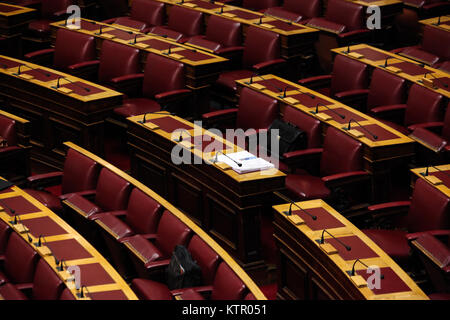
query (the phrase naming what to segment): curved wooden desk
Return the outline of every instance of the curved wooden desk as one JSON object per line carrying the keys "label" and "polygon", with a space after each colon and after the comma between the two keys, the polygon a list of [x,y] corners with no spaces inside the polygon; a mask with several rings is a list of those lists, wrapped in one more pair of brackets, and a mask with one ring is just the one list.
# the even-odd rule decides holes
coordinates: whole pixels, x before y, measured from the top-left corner
{"label": "curved wooden desk", "polygon": [[[81,273],[81,286],[87,286],[89,299],[96,300],[137,300],[136,296],[126,283],[107,261],[82,237],[62,219],[38,201],[16,186],[0,191],[1,202],[16,211],[14,215],[5,207],[0,207],[0,218],[23,237],[27,241],[27,233],[21,233],[23,224],[28,230],[33,243],[28,242],[40,255],[69,287],[74,296],[78,299],[82,299],[77,296],[78,292],[74,286],[70,275],[67,270],[59,272],[56,268],[55,257],[59,260],[64,260],[67,266],[79,266]],[[41,247],[36,246],[41,235],[45,237]],[[19,224],[13,225],[15,215],[17,215]],[[46,248],[50,248],[49,252]]]}
{"label": "curved wooden desk", "polygon": [[444,164],[446,165],[433,166],[421,168],[411,169],[412,174],[413,172],[412,181],[412,187],[414,187],[414,184],[417,179],[423,179],[425,180],[443,193],[448,197],[450,197],[450,164]]}
{"label": "curved wooden desk", "polygon": [[[275,239],[279,252],[278,297],[282,299],[307,299],[358,300],[362,299],[373,300],[427,300],[428,298],[409,276],[381,249],[363,233],[335,210],[322,200],[314,200],[295,203],[309,213],[307,214],[292,205],[292,215],[288,216],[284,213],[289,210],[289,204],[278,205],[273,207],[275,215]],[[377,266],[382,276],[378,288],[372,286],[375,282],[368,278],[372,275],[362,263],[371,266]],[[355,266],[355,275],[351,276],[348,272]],[[314,215],[318,218],[314,221],[308,214]],[[344,245],[350,246],[351,250],[347,250]],[[362,262],[354,264],[357,258]],[[320,243],[323,234],[324,244]],[[333,235],[336,239],[332,238],[329,234]],[[324,229],[330,233],[324,233]]]}
{"label": "curved wooden desk", "polygon": [[[419,21],[422,25],[430,26],[438,29],[443,30],[447,32],[450,32],[450,16],[447,15],[447,16],[436,17]],[[440,22],[439,24],[437,23]]]}

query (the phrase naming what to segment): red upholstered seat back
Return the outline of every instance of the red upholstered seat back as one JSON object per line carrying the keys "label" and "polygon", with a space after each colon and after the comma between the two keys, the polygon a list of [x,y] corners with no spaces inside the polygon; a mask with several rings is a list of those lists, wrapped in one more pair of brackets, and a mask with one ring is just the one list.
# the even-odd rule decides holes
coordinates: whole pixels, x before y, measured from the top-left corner
{"label": "red upholstered seat back", "polygon": [[37,265],[33,283],[33,287],[32,294],[33,300],[58,300],[61,294],[64,287],[62,281],[56,273],[51,268],[44,259],[40,259]]}
{"label": "red upholstered seat back", "polygon": [[201,34],[202,30],[202,25],[203,13],[193,10],[181,7],[175,6],[171,6],[169,13],[168,27],[173,30],[181,33],[188,37],[196,35]]}
{"label": "red upholstered seat back", "polygon": [[363,16],[364,18],[363,6],[344,0],[328,0],[325,18],[330,21],[344,25],[347,27],[347,31],[351,31],[361,29],[363,28]]}
{"label": "red upholstered seat back", "polygon": [[68,288],[65,288],[62,292],[59,298],[59,300],[76,300],[76,299]]}
{"label": "red upholstered seat back", "polygon": [[166,210],[163,214],[159,223],[157,231],[155,245],[163,252],[166,257],[170,257],[172,254],[176,245],[186,245],[186,244],[191,233],[191,230],[187,226],[171,213]]}
{"label": "red upholstered seat back", "polygon": [[300,14],[303,16],[303,19],[309,18],[316,17],[320,16],[321,8],[321,1],[319,0],[284,0],[283,6],[286,10]]}
{"label": "red upholstered seat back", "polygon": [[343,56],[339,55],[335,58],[333,67],[331,83],[331,94],[335,94],[341,92],[351,90],[367,88],[368,82],[368,69],[367,65],[350,58]]}
{"label": "red upholstered seat back", "polygon": [[11,229],[7,224],[2,221],[0,221],[0,255],[4,253],[11,231]]}
{"label": "red upholstered seat back", "polygon": [[232,20],[227,19],[217,16],[212,15],[209,19],[207,28],[206,33],[206,39],[210,41],[216,42],[222,45],[223,47],[240,46],[242,41],[241,36],[241,24]]}
{"label": "red upholstered seat back", "polygon": [[293,124],[306,133],[307,137],[307,148],[315,148],[320,147],[321,143],[321,130],[320,121],[310,116],[295,108],[289,106],[285,108],[284,115],[284,121]]}
{"label": "red upholstered seat back", "polygon": [[249,9],[255,11],[259,11],[266,8],[278,6],[280,1],[278,0],[243,0],[243,4],[242,4],[244,8]]}
{"label": "red upholstered seat back", "polygon": [[447,106],[444,121],[444,126],[443,126],[441,134],[442,138],[443,138],[449,142],[450,142],[450,102]]}
{"label": "red upholstered seat back", "polygon": [[219,266],[216,273],[213,284],[213,288],[211,296],[211,300],[242,300],[244,296],[246,287],[242,281],[226,263],[222,262]]}
{"label": "red upholstered seat back", "polygon": [[54,57],[54,67],[61,69],[66,69],[68,66],[86,61],[94,60],[96,58],[95,45],[95,41],[93,36],[88,35],[64,29],[59,29],[57,32]]}
{"label": "red upholstered seat back", "polygon": [[280,58],[280,47],[279,34],[259,28],[254,26],[251,26],[247,29],[245,43],[245,47],[243,55],[243,65],[245,69],[251,69],[253,65],[263,62]]}
{"label": "red upholstered seat back", "polygon": [[164,3],[150,0],[133,0],[131,7],[131,11],[130,15],[131,19],[140,21],[144,22],[149,26],[155,26],[162,25],[164,21],[164,10],[165,6]]}
{"label": "red upholstered seat back", "polygon": [[54,13],[66,10],[68,6],[72,5],[75,2],[72,0],[41,0],[41,11],[42,17],[47,18],[51,18]]}
{"label": "red upholstered seat back", "polygon": [[422,48],[426,51],[432,53],[436,55],[443,60],[450,60],[450,45],[448,45],[450,42],[450,32],[433,27],[429,26],[425,26],[423,31]]}
{"label": "red upholstered seat back", "polygon": [[147,234],[156,232],[157,227],[160,217],[162,207],[160,204],[137,188],[134,188],[131,193],[128,205],[126,219],[127,223],[136,233],[141,234]]}
{"label": "red upholstered seat back", "polygon": [[216,271],[219,261],[219,257],[217,253],[213,250],[198,236],[194,235],[189,242],[188,249],[192,257],[197,263],[200,267],[202,271],[203,284],[206,285],[212,284],[215,276]]}
{"label": "red upholstered seat back", "polygon": [[17,145],[17,135],[15,125],[15,120],[9,118],[3,115],[0,115],[0,136],[5,139],[7,140],[9,146],[12,146]]}
{"label": "red upholstered seat back", "polygon": [[15,284],[22,283],[31,283],[33,280],[36,264],[38,260],[38,255],[31,246],[26,243],[16,232],[12,232],[9,238],[5,253],[4,271],[10,281]]}
{"label": "red upholstered seat back", "polygon": [[320,165],[320,172],[321,176],[326,176],[335,174],[362,170],[362,144],[358,141],[350,136],[333,127],[328,127],[323,147],[323,152]]}
{"label": "red upholstered seat back", "polygon": [[383,106],[401,104],[405,103],[406,97],[406,80],[390,73],[376,68],[373,72],[368,97],[367,104],[368,110],[379,106]]}
{"label": "red upholstered seat back", "polygon": [[447,196],[423,179],[417,179],[411,201],[411,204],[408,215],[408,232],[418,232],[439,229],[448,229],[450,226],[450,200]]}
{"label": "red upholstered seat back", "polygon": [[252,128],[253,129],[267,129],[277,116],[278,112],[278,107],[277,100],[247,88],[244,88],[241,93],[239,103],[237,118],[236,127],[245,130]]}
{"label": "red upholstered seat back", "polygon": [[128,200],[131,189],[130,183],[125,180],[106,168],[103,168],[100,173],[99,178],[97,183],[96,192],[95,203],[101,208],[105,211],[111,211],[122,210],[127,207]]}
{"label": "red upholstered seat back", "polygon": [[442,120],[443,111],[442,104],[443,96],[419,85],[413,84],[409,92],[407,103],[407,108],[405,114],[405,125],[408,126],[414,124],[421,123],[438,121]]}
{"label": "red upholstered seat back", "polygon": [[99,82],[108,82],[117,77],[132,74],[139,73],[139,50],[129,46],[106,40],[102,44],[99,71]]}
{"label": "red upholstered seat back", "polygon": [[184,88],[184,67],[183,63],[150,53],[148,56],[145,71],[145,75],[143,85],[143,92],[144,96],[151,97],[159,93],[182,89]]}
{"label": "red upholstered seat back", "polygon": [[100,170],[100,166],[96,162],[89,158],[72,149],[69,149],[65,161],[62,182],[62,194],[77,192],[88,190],[92,190],[96,188],[97,180]]}

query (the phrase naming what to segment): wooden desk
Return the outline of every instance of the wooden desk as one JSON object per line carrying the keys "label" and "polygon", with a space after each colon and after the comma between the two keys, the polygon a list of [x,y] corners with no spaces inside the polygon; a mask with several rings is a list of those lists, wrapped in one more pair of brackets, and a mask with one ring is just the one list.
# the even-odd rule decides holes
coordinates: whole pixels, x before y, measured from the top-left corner
{"label": "wooden desk", "polygon": [[0,52],[1,54],[18,55],[20,54],[20,50],[21,45],[20,40],[22,33],[30,21],[35,17],[36,13],[35,9],[28,8],[0,2],[0,39],[4,37],[6,43],[5,47],[1,48]]}
{"label": "wooden desk", "polygon": [[[386,199],[389,193],[390,181],[390,172],[395,166],[408,160],[414,153],[414,141],[408,137],[369,116],[330,98],[312,90],[274,75],[265,75],[261,77],[253,77],[253,85],[248,84],[250,79],[237,80],[238,92],[245,86],[276,99],[281,103],[280,108],[283,115],[285,106],[291,106],[321,121],[323,128],[324,136],[327,127],[332,126],[360,141],[363,145],[364,169],[373,175],[373,200]],[[357,137],[343,128],[348,128],[349,119],[357,120],[362,126],[378,136],[378,140],[374,138],[356,124],[352,122],[351,128],[357,130],[361,137]],[[329,108],[345,116],[345,120],[340,118],[336,114],[322,106],[319,107],[319,114],[312,113],[316,108],[316,103],[324,103]],[[287,87],[285,99],[279,89],[283,90]],[[314,99],[307,95],[300,93],[305,92],[314,95]],[[255,84],[263,86],[262,88],[255,88]]]}
{"label": "wooden desk", "polygon": [[[422,25],[429,26],[440,29],[445,31],[450,32],[450,16],[441,16],[440,18],[438,17],[422,20],[419,21]],[[438,25],[438,23],[440,19],[440,23]]]}
{"label": "wooden desk", "polygon": [[[186,154],[192,160],[191,164],[174,165],[171,156],[172,149],[178,144],[173,139],[179,137],[180,133],[171,134],[174,128],[187,130],[191,136],[209,137],[202,140],[210,139],[226,150],[225,152],[242,151],[240,148],[216,135],[197,126],[181,118],[158,114],[147,115],[147,123],[158,123],[159,129],[153,130],[139,122],[143,120],[143,116],[129,117],[128,140],[131,156],[131,174],[183,211],[226,249],[245,269],[262,266],[260,235],[260,214],[265,210],[270,212],[273,192],[284,190],[285,174],[275,169],[258,172],[249,173],[240,175],[232,170],[224,170],[216,164],[210,164],[216,152],[208,152],[209,143],[185,149]],[[186,141],[192,139],[186,134]]]}
{"label": "wooden desk", "polygon": [[[350,46],[350,53],[355,52],[364,56],[360,58],[356,58],[347,52],[348,47],[337,48],[332,49],[332,53],[350,57],[368,65],[374,68],[378,68],[384,70],[388,70],[383,67],[385,63],[385,59],[389,56],[388,65],[400,69],[400,72],[395,74],[398,76],[405,79],[409,82],[419,84],[450,99],[450,89],[444,87],[443,82],[450,86],[450,77],[446,72],[432,68],[415,61],[399,55],[386,51],[364,44],[357,44],[359,45]],[[430,73],[433,76],[427,75],[427,79],[433,80],[433,86],[431,87],[424,84],[422,79],[426,73]],[[435,80],[432,76],[436,77],[441,80]]]}
{"label": "wooden desk", "polygon": [[[432,185],[435,189],[439,190],[443,193],[450,198],[450,164],[446,164],[444,165],[436,166],[432,166],[428,167],[411,169],[412,174],[412,187],[414,187],[415,181],[418,179],[423,179]],[[428,169],[428,175],[426,174]]]}
{"label": "wooden desk", "polygon": [[[185,0],[183,4],[179,4],[179,0],[156,0],[166,4],[168,13],[170,16],[170,7],[175,5],[202,12],[208,17],[212,15],[220,16],[243,24],[243,37],[245,40],[246,29],[250,26],[256,26],[260,28],[274,32],[279,34],[281,39],[281,56],[287,60],[293,59],[313,52],[313,48],[312,44],[317,40],[318,34],[317,30],[295,23],[275,17],[267,16],[262,13],[249,10],[239,7],[223,4],[219,2],[212,3],[202,0]],[[259,23],[262,16],[262,24]]]}
{"label": "wooden desk", "polygon": [[[246,286],[249,291],[254,295],[257,300],[266,300],[266,298],[259,288],[230,255],[202,229],[192,220],[164,198],[140,182],[99,157],[89,152],[70,142],[66,142],[65,145],[74,150],[93,160],[101,166],[109,170],[123,179],[129,182],[133,187],[138,189],[158,203],[181,221],[195,234],[200,238],[230,267]],[[96,222],[98,226],[102,225],[98,219]]]}
{"label": "wooden desk", "polygon": [[[320,300],[324,299],[345,300],[428,300],[428,298],[409,276],[380,248],[373,241],[330,206],[321,199],[295,203],[310,214],[314,215],[318,218],[314,221],[306,214],[293,205],[291,217],[282,212],[289,210],[289,204],[278,205],[273,207],[275,217],[274,228],[274,235],[276,244],[279,249],[278,298],[283,299],[293,299]],[[384,278],[380,280],[380,289],[370,289],[368,285],[374,283],[367,278],[374,274],[368,273],[365,266],[360,263],[355,263],[355,278],[348,274],[357,258],[368,266],[377,266]],[[324,232],[324,244],[319,244],[324,228],[326,230],[345,245],[350,246],[350,251],[328,234]],[[299,216],[305,222],[300,225],[295,224],[290,218]]]}
{"label": "wooden desk", "polygon": [[[76,142],[94,152],[103,154],[103,133],[104,119],[110,115],[112,109],[122,104],[122,94],[107,88],[52,69],[4,56],[0,56],[0,99],[4,100],[3,105],[5,110],[15,114],[31,122],[31,131],[32,159],[57,168],[62,168],[64,156],[62,145],[68,139]],[[59,81],[61,89],[55,89],[59,77],[65,77]],[[22,76],[16,76],[20,65]],[[61,90],[72,90],[67,93]]]}
{"label": "wooden desk", "polygon": [[[93,300],[137,300],[136,296],[127,284],[104,258],[82,237],[63,220],[45,206],[18,187],[14,186],[0,192],[0,199],[10,207],[16,210],[15,214],[19,217],[18,220],[29,229],[32,243],[27,242],[51,267],[71,290],[72,294],[78,299],[72,280],[68,279],[67,272],[60,272],[56,269],[55,258],[48,252],[42,251],[49,247],[58,260],[64,260],[68,266],[76,266],[80,267],[81,285],[86,285],[90,294],[86,294]],[[9,210],[0,207],[0,218],[14,229],[11,222],[15,219]],[[43,247],[37,247],[38,239],[42,234],[45,238]],[[27,240],[26,233],[21,233],[22,238]]]}
{"label": "wooden desk", "polygon": [[[146,35],[134,29],[118,25],[111,25],[86,19],[81,19],[81,28],[73,31],[94,36],[97,40],[98,57],[103,40],[109,40],[140,49],[142,54],[141,59],[144,69],[147,56],[149,52],[166,57],[183,63],[185,67],[185,80],[187,87],[193,90],[201,89],[212,84],[218,77],[220,73],[224,70],[225,64],[228,60],[204,51],[197,50],[185,45],[180,44],[173,40],[153,35]],[[59,28],[67,29],[64,21],[60,21],[51,24],[53,42],[56,38],[56,33]],[[167,55],[169,47],[172,54]],[[98,34],[101,27],[102,29],[102,34]],[[134,40],[137,35],[136,42],[134,45]]]}

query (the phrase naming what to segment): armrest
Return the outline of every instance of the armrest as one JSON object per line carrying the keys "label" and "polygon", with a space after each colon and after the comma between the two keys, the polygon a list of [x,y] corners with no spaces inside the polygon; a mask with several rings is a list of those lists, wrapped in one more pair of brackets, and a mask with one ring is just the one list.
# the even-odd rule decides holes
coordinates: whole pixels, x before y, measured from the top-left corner
{"label": "armrest", "polygon": [[319,155],[323,152],[323,148],[309,148],[311,149],[299,150],[290,152],[283,154],[283,157],[286,159],[296,159],[311,155]]}
{"label": "armrest", "polygon": [[351,98],[359,96],[367,96],[369,92],[369,90],[367,89],[359,89],[355,90],[351,90],[340,92],[334,95],[338,98]]}
{"label": "armrest", "polygon": [[405,49],[412,48],[410,49],[415,48],[419,48],[422,46],[418,45],[414,45],[416,46],[410,46],[398,48],[397,48],[389,51],[392,53],[398,54],[399,53],[405,50]]}
{"label": "armrest", "polygon": [[102,21],[102,23],[110,24],[115,22],[118,18],[119,17],[114,17],[116,18],[105,19],[107,20]]}
{"label": "armrest", "polygon": [[323,75],[319,76],[311,77],[299,80],[298,83],[301,85],[313,88],[317,88],[326,87],[330,85],[332,76],[330,75]]}
{"label": "armrest", "polygon": [[75,64],[68,66],[68,69],[71,70],[75,70],[88,67],[94,66],[98,66],[100,63],[100,61],[98,60],[93,60],[91,61],[87,61]]}
{"label": "armrest", "polygon": [[336,174],[328,176],[322,177],[322,179],[325,183],[334,182],[341,182],[352,179],[352,178],[365,177],[369,177],[369,173],[365,171],[355,171],[353,172],[349,172]]}
{"label": "armrest", "polygon": [[[147,240],[152,240],[156,239],[156,234],[139,234],[139,236]],[[124,238],[117,240],[122,243],[124,242],[127,242],[130,238],[131,237],[124,237]]]}
{"label": "armrest", "polygon": [[[83,197],[90,198],[94,197],[96,195],[96,191],[95,189],[93,190],[88,190],[77,192],[75,193],[77,194]],[[74,193],[67,193],[69,194],[64,194],[59,196],[60,199],[63,200],[67,199],[69,197]]]}
{"label": "armrest", "polygon": [[160,269],[160,268],[168,266],[170,262],[170,259],[162,259],[164,260],[153,261],[146,263],[145,266],[148,269],[153,269],[157,268]]}
{"label": "armrest", "polygon": [[421,123],[412,125],[407,128],[413,131],[418,128],[426,129],[435,132],[439,130],[437,129],[442,129],[444,124],[443,122],[429,122],[425,123]]}
{"label": "armrest", "polygon": [[396,111],[402,111],[406,110],[407,105],[405,104],[401,104],[397,105],[393,105],[376,107],[372,109],[371,110],[372,113],[376,114],[380,114],[385,112]]}
{"label": "armrest", "polygon": [[27,59],[32,59],[37,57],[41,57],[41,56],[53,54],[55,51],[55,49],[53,48],[48,48],[50,49],[45,49],[32,52],[26,54],[23,56]]}
{"label": "armrest", "polygon": [[190,288],[184,288],[176,289],[171,291],[172,295],[174,295],[174,296],[183,294],[186,290],[190,289],[194,289],[195,291],[200,293],[205,292],[209,292],[213,289],[211,285],[207,286],[203,286]]}
{"label": "armrest", "polygon": [[55,12],[52,15],[54,16],[52,17],[59,18],[65,15],[68,15],[67,10],[63,10]]}
{"label": "armrest", "polygon": [[96,220],[100,217],[107,214],[110,215],[114,215],[112,216],[119,217],[124,216],[128,213],[127,212],[126,210],[121,210],[117,211],[103,212],[98,214],[94,214],[94,215],[90,217],[90,220]]}
{"label": "armrest", "polygon": [[410,242],[411,241],[418,238],[419,237],[424,234],[429,234],[436,237],[450,237],[450,230],[429,230],[431,231],[419,232],[415,233],[411,233],[407,234],[407,238]]}
{"label": "armrest", "polygon": [[234,126],[237,115],[238,108],[232,108],[228,109],[222,110],[206,113],[202,115],[202,118],[205,123],[205,128],[210,128],[217,125],[217,124],[221,124],[221,128],[232,127]]}
{"label": "armrest", "polygon": [[343,33],[338,34],[339,39],[340,38],[343,38],[355,36],[362,36],[371,32],[371,30],[367,29],[358,29],[360,30],[355,30]]}
{"label": "armrest", "polygon": [[191,91],[187,89],[182,89],[178,90],[174,90],[157,94],[155,95],[155,99],[158,100],[178,99],[184,98],[186,95],[191,93]]}
{"label": "armrest", "polygon": [[33,283],[22,283],[20,284],[15,284],[14,286],[18,289],[22,291],[25,290],[31,290],[33,287]]}
{"label": "armrest", "polygon": [[443,150],[448,151],[448,148],[447,141],[443,139],[443,138],[432,132],[424,128],[419,127],[415,129],[414,129],[412,133],[408,136],[419,142],[425,145],[429,148],[436,152],[440,152]]}
{"label": "armrest", "polygon": [[122,82],[134,80],[139,80],[144,78],[144,74],[143,73],[139,73],[137,74],[131,74],[118,77],[111,79],[111,82],[115,84],[118,84]]}
{"label": "armrest", "polygon": [[[311,167],[311,163],[317,164],[319,163],[319,159],[323,151],[323,148],[311,148],[309,149],[294,151],[283,154],[281,161],[287,165],[292,171],[296,168],[302,168],[306,169]],[[313,166],[315,171],[317,166]]]}
{"label": "armrest", "polygon": [[53,172],[49,173],[31,176],[27,178],[28,186],[33,189],[36,189],[40,187],[54,186],[55,185],[61,184],[63,175],[63,172]]}
{"label": "armrest", "polygon": [[260,63],[253,65],[253,68],[255,71],[264,72],[263,69],[267,69],[271,67],[278,66],[279,66],[285,63],[285,60],[283,59],[273,59],[275,60],[271,60]]}
{"label": "armrest", "polygon": [[216,54],[223,54],[232,52],[243,51],[244,49],[244,47],[242,46],[235,46],[231,47],[228,47],[216,50]]}
{"label": "armrest", "polygon": [[411,203],[410,201],[398,201],[396,202],[392,202],[386,203],[370,206],[367,208],[370,214],[375,218],[387,216],[402,215],[407,214],[409,208]]}

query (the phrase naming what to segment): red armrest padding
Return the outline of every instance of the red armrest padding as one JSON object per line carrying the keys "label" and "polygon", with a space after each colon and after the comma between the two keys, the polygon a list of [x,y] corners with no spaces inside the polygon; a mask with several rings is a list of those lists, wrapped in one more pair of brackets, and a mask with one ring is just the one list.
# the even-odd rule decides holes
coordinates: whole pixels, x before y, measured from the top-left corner
{"label": "red armrest padding", "polygon": [[379,113],[391,111],[400,110],[406,110],[407,105],[405,104],[400,104],[396,105],[392,105],[376,107],[372,109],[371,110],[372,113]]}
{"label": "red armrest padding", "polygon": [[374,205],[368,207],[368,210],[373,212],[374,211],[378,211],[388,209],[404,207],[409,207],[411,203],[410,201],[397,201],[395,202],[391,202]]}
{"label": "red armrest padding", "polygon": [[369,176],[369,174],[365,171],[356,171],[352,172],[340,173],[328,176],[322,177],[322,180],[325,182],[335,181],[338,180],[342,180],[355,177],[362,176]]}
{"label": "red armrest padding", "polygon": [[163,99],[176,96],[178,95],[190,93],[191,91],[187,89],[181,89],[179,90],[174,90],[157,94],[155,95],[155,99],[160,100],[158,99]]}
{"label": "red armrest padding", "polygon": [[68,69],[73,70],[74,70],[90,66],[99,65],[100,63],[100,61],[98,60],[94,60],[90,61],[87,61],[75,64],[69,66]]}
{"label": "red armrest padding", "polygon": [[55,49],[53,48],[48,48],[50,49],[45,49],[32,52],[25,54],[25,58],[30,59],[39,56],[47,54],[54,53],[55,51]]}
{"label": "red armrest padding", "polygon": [[356,90],[350,90],[337,93],[337,94],[334,95],[339,98],[343,98],[355,96],[362,95],[368,95],[369,91],[368,89],[358,89]]}
{"label": "red armrest padding", "polygon": [[273,59],[275,60],[271,60],[260,63],[253,65],[253,67],[255,70],[259,70],[273,66],[278,65],[285,63],[285,60],[283,59]]}
{"label": "red armrest padding", "polygon": [[238,108],[231,108],[229,109],[221,110],[207,113],[203,114],[202,117],[204,119],[211,119],[222,116],[230,114],[236,114],[238,110]]}
{"label": "red armrest padding", "polygon": [[323,152],[323,148],[309,148],[311,149],[299,150],[290,152],[283,154],[283,157],[286,159],[300,158],[307,155],[312,155],[316,154],[318,155],[322,153]]}
{"label": "red armrest padding", "polygon": [[61,177],[63,176],[63,172],[50,172],[50,173],[35,175],[31,176],[27,178],[27,181],[31,183],[32,182],[36,182],[40,180],[48,179],[52,178]]}
{"label": "red armrest padding", "polygon": [[136,74],[130,74],[118,77],[111,79],[112,84],[113,83],[117,83],[121,82],[126,81],[137,79],[142,79],[144,78],[144,74],[143,73],[140,73]]}

